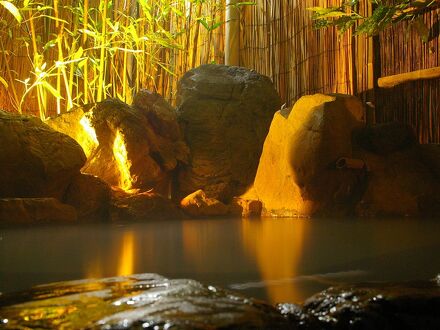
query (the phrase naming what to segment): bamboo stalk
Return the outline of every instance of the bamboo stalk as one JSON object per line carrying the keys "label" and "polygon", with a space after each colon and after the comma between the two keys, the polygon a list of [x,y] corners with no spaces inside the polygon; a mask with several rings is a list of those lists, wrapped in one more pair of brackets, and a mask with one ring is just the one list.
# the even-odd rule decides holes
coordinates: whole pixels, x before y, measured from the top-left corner
{"label": "bamboo stalk", "polygon": [[[89,4],[89,0],[84,0],[83,11],[84,9],[83,20],[83,26],[82,45],[83,49],[87,49],[87,35],[86,31],[88,30]],[[89,99],[88,97],[89,91],[88,80],[89,76],[88,69],[88,61],[86,61],[84,65],[83,87],[84,101],[85,104],[87,104]]]}
{"label": "bamboo stalk", "polygon": [[414,81],[431,79],[440,78],[440,67],[435,67],[433,68],[425,69],[394,75],[378,78],[378,86],[382,88],[391,88],[401,84]]}
{"label": "bamboo stalk", "polygon": [[101,40],[99,61],[99,76],[98,85],[97,102],[102,101],[105,90],[106,79],[105,68],[105,62],[106,58],[105,58],[107,38],[106,34],[107,20],[107,14],[108,0],[104,0],[102,3],[103,7],[101,18],[102,23],[101,34]]}

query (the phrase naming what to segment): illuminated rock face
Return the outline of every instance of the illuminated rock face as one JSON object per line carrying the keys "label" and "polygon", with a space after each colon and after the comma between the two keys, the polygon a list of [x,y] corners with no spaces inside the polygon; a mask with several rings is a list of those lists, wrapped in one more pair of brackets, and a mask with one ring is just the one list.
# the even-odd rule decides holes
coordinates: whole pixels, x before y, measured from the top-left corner
{"label": "illuminated rock face", "polygon": [[336,161],[341,157],[353,157],[352,132],[356,129],[363,127],[363,107],[359,100],[350,96],[317,94],[303,97],[294,105],[291,111],[283,110],[276,113],[272,122],[263,150],[256,176],[253,191],[263,203],[264,213],[269,216],[301,216],[324,215],[344,215],[352,212],[362,190],[364,178],[364,170],[340,170],[336,168]]}
{"label": "illuminated rock face", "polygon": [[55,329],[166,329],[187,330],[244,329],[291,329],[288,323],[275,308],[265,303],[191,280],[180,279],[170,280],[155,274],[140,274],[123,277],[106,278],[98,280],[88,280],[65,282],[37,287],[19,296],[5,294],[0,296],[0,319],[3,329],[30,329],[34,328]]}
{"label": "illuminated rock face", "polygon": [[264,140],[267,134],[273,115],[281,106],[281,101],[270,79],[255,72],[243,68],[218,65],[203,65],[186,73],[179,83],[177,96],[178,114],[178,119],[184,133],[185,139],[191,151],[189,163],[179,170],[178,186],[181,198],[200,189],[206,192],[207,196],[229,203],[232,197],[242,195],[253,182]]}
{"label": "illuminated rock face", "polygon": [[38,118],[12,114],[0,111],[0,197],[52,197],[62,200],[71,181],[79,172],[86,160],[84,153],[79,144],[73,139],[68,136],[56,131],[43,123]]}
{"label": "illuminated rock face", "polygon": [[142,90],[135,98],[135,104],[131,106],[117,100],[109,99],[97,104],[71,111],[51,120],[49,124],[76,139],[86,151],[88,158],[82,172],[96,175],[112,186],[117,186],[125,190],[136,189],[143,191],[151,189],[159,193],[168,194],[171,177],[171,171],[177,166],[178,162],[186,162],[188,150],[181,136],[174,109],[169,106],[164,99],[157,94]]}
{"label": "illuminated rock face", "polygon": [[203,190],[199,190],[183,198],[180,203],[180,206],[188,215],[197,217],[204,216],[217,216],[226,215],[229,210],[227,206],[221,202],[213,198],[207,197]]}

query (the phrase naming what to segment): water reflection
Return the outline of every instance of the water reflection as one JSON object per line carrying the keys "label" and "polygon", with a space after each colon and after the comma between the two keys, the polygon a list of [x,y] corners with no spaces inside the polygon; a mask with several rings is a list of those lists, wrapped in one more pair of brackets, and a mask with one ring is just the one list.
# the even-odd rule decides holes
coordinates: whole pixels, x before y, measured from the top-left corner
{"label": "water reflection", "polygon": [[97,224],[70,226],[56,226],[0,229],[0,292],[14,291],[28,288],[32,285],[65,280],[106,277],[136,273],[157,273],[170,278],[192,278],[205,283],[240,290],[243,294],[276,302],[288,301],[299,302],[314,293],[336,283],[343,282],[409,280],[433,278],[440,270],[439,241],[440,221],[395,219],[341,220],[270,219],[256,220],[226,219],[201,219],[182,221],[162,221],[132,224]]}
{"label": "water reflection", "polygon": [[298,267],[300,263],[304,246],[303,242],[307,239],[308,221],[295,221],[283,219],[264,219],[262,220],[243,220],[242,224],[243,244],[246,250],[252,258],[256,259],[261,277],[265,284],[268,298],[271,302],[300,301],[303,295],[299,286],[293,279],[300,274]]}
{"label": "water reflection", "polygon": [[128,231],[123,234],[121,245],[120,243],[121,249],[121,253],[119,258],[119,262],[117,274],[119,276],[130,275],[134,273],[135,249],[135,235],[133,231]]}

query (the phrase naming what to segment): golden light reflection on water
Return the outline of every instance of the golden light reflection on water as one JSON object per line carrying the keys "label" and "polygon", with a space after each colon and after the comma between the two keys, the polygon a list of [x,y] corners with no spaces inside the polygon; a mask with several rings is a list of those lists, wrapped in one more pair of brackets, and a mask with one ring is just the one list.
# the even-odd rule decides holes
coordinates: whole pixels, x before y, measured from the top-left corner
{"label": "golden light reflection on water", "polygon": [[200,225],[198,225],[192,221],[182,221],[182,241],[185,259],[189,261],[195,269],[200,269],[204,263],[202,253],[203,249],[210,248],[207,246],[203,246],[202,238],[202,234],[200,230]]}
{"label": "golden light reflection on water", "polygon": [[119,276],[130,275],[134,273],[135,255],[135,235],[133,231],[128,231],[123,234],[120,254],[117,275]]}
{"label": "golden light reflection on water", "polygon": [[242,224],[243,243],[247,252],[251,257],[256,259],[262,281],[266,282],[266,288],[268,299],[273,303],[293,301],[301,301],[303,297],[296,284],[293,279],[298,275],[298,266],[302,256],[304,240],[307,233],[308,222],[283,219],[269,219],[257,220],[243,219]]}
{"label": "golden light reflection on water", "polygon": [[[113,276],[115,275],[119,276],[130,275],[135,272],[135,261],[136,237],[134,231],[127,231],[123,233],[122,238],[115,243],[114,248],[115,248],[114,252],[108,255],[99,253],[92,257],[89,263],[85,267],[85,278],[101,278],[107,276]],[[108,256],[111,256],[113,260],[108,260]]]}

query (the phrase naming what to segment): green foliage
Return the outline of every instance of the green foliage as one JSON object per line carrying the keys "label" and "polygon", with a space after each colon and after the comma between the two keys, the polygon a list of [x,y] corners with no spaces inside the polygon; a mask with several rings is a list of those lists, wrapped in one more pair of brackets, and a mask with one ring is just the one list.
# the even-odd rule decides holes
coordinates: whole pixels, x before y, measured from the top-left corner
{"label": "green foliage", "polygon": [[[10,17],[0,18],[0,61],[7,64],[8,57],[18,51],[11,48],[5,49],[5,45],[21,45],[20,53],[26,52],[32,68],[30,73],[18,72],[20,68],[6,68],[7,76],[0,74],[0,87],[7,89],[17,110],[21,112],[30,94],[37,99],[41,118],[46,118],[49,105],[55,101],[58,113],[79,105],[99,101],[107,97],[116,97],[130,104],[133,93],[141,88],[157,88],[160,81],[159,72],[165,72],[170,75],[174,75],[173,56],[165,51],[183,52],[185,58],[193,56],[188,48],[193,41],[190,30],[201,26],[209,33],[223,25],[219,13],[226,9],[218,4],[219,0],[133,0],[124,2],[128,8],[122,9],[116,8],[114,0],[101,0],[98,8],[89,6],[89,0],[68,1],[69,5],[60,0],[47,1],[41,0],[11,0],[0,2],[0,8],[4,7]],[[24,87],[23,93],[19,96],[14,86],[18,80]],[[234,6],[240,7],[253,4],[253,2],[240,2]],[[19,40],[11,41],[19,36]]]}
{"label": "green foliage", "polygon": [[307,9],[313,12],[314,27],[318,29],[333,26],[337,28],[340,33],[343,33],[354,27],[354,34],[364,34],[370,36],[375,35],[392,25],[402,21],[409,21],[411,26],[414,27],[424,42],[428,42],[429,29],[423,21],[421,16],[428,10],[440,7],[439,0],[421,0],[417,1],[405,0],[396,1],[382,0],[369,0],[374,5],[374,9],[371,15],[367,17],[362,16],[358,11],[359,0],[352,0],[343,2],[341,6],[323,7],[314,7]]}

